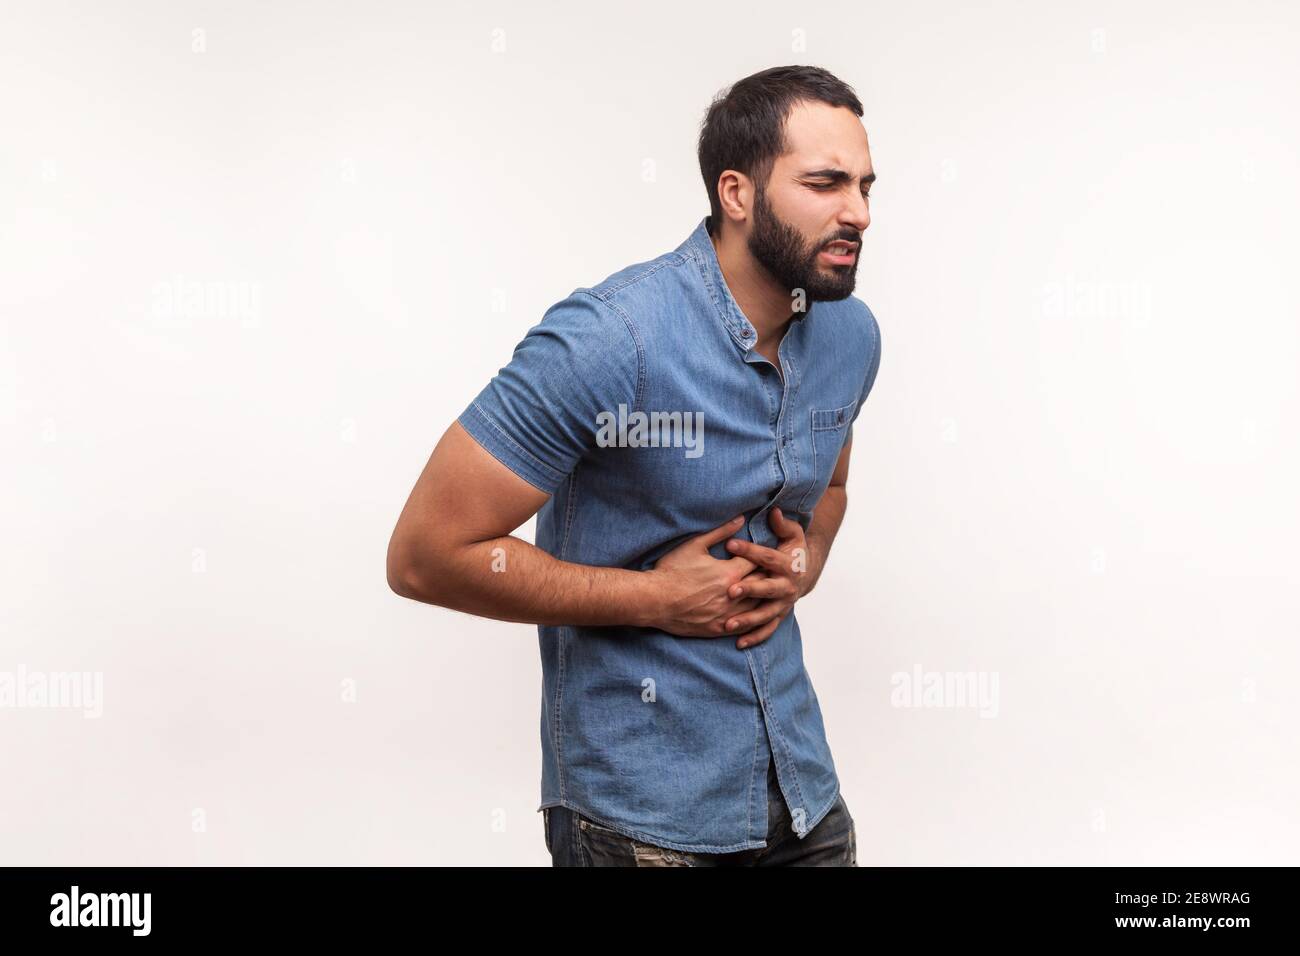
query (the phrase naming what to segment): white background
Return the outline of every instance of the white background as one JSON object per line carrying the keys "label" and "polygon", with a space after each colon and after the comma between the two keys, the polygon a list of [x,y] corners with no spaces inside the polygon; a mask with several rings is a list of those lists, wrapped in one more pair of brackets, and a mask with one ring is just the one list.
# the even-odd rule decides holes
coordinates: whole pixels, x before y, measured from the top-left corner
{"label": "white background", "polygon": [[[540,674],[535,628],[472,618],[396,598],[385,585],[384,552],[395,518],[435,441],[552,302],[625,266],[675,248],[708,210],[693,147],[713,93],[751,72],[788,62],[824,65],[859,91],[878,176],[857,291],[881,322],[884,361],[856,429],[849,511],[820,587],[799,609],[806,651],[864,864],[1295,864],[1300,846],[1297,675],[1297,221],[1297,7],[1280,3],[698,4],[7,2],[0,13],[0,670],[101,672],[103,717],[55,708],[0,708],[0,864],[547,863],[538,806]],[[997,675],[998,713],[891,706],[891,674],[917,669]]]}

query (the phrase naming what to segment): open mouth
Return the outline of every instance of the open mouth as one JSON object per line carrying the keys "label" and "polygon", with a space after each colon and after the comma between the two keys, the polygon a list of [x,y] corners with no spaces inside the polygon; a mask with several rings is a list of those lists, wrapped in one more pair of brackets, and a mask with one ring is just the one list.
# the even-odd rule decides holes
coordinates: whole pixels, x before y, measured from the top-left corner
{"label": "open mouth", "polygon": [[821,251],[821,256],[834,264],[847,265],[852,264],[855,259],[859,243],[841,240],[827,244]]}

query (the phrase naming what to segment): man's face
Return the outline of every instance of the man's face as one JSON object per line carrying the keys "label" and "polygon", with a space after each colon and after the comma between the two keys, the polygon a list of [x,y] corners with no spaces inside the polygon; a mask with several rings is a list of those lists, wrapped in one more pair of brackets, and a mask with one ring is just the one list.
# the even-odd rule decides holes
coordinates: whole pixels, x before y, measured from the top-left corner
{"label": "man's face", "polygon": [[870,222],[867,194],[874,177],[866,134],[859,118],[851,110],[822,103],[803,103],[793,107],[785,128],[789,151],[775,161],[766,185],[756,185],[752,219],[747,241],[749,251],[784,289],[803,289],[808,301],[840,300],[853,293],[862,235]]}

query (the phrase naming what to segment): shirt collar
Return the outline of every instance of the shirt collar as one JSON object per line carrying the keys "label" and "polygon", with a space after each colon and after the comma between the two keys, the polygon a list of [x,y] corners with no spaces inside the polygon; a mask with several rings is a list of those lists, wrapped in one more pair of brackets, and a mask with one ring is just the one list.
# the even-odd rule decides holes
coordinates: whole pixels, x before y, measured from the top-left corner
{"label": "shirt collar", "polygon": [[[708,229],[711,216],[705,216],[678,249],[680,253],[694,259],[698,264],[703,281],[717,313],[736,344],[743,352],[747,352],[755,346],[757,339],[756,330],[743,313],[727,285]],[[809,302],[805,314],[796,317],[788,331],[793,331],[805,325],[813,304]]]}
{"label": "shirt collar", "polygon": [[708,229],[710,216],[704,216],[678,250],[697,261],[703,282],[719,316],[738,347],[746,352],[756,343],[756,330],[744,315],[725,282]]}

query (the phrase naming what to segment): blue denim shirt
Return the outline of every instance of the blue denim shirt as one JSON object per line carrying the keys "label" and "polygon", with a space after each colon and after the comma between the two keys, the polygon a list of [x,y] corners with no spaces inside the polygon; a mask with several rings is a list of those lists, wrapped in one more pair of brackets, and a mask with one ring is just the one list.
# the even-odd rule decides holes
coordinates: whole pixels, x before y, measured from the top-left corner
{"label": "blue denim shirt", "polygon": [[[877,374],[880,350],[879,328],[869,308],[857,298],[812,303],[792,321],[779,348],[780,372],[753,348],[758,337],[724,282],[705,218],[674,251],[625,268],[551,306],[515,349],[512,359],[465,409],[458,421],[485,449],[525,480],[552,496],[537,514],[536,545],[563,561],[644,571],[681,542],[743,513],[748,520],[737,536],[775,547],[767,513],[774,504],[806,528]],[[733,637],[685,638],[648,628],[540,626],[542,776],[540,810],[559,804],[643,842],[690,852],[729,852],[766,846],[768,764],[772,760],[797,833],[805,836],[833,806],[840,787],[816,694],[804,664],[796,608],[766,641],[740,651]],[[666,425],[637,433],[635,412],[679,413],[702,425],[702,444]],[[856,640],[857,634],[819,634],[821,640]],[[724,542],[710,552],[728,559]]]}

